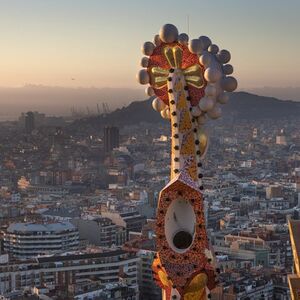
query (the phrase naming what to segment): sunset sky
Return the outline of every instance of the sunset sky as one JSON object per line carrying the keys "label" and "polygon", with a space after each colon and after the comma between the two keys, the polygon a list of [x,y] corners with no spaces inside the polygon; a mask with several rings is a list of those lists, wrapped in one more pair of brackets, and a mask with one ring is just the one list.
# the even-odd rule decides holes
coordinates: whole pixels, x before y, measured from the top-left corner
{"label": "sunset sky", "polygon": [[179,1],[109,0],[0,0],[0,87],[14,87],[29,84],[38,84],[50,86],[87,87],[121,87],[140,88],[135,79],[135,75],[139,67],[139,61],[142,56],[140,48],[144,41],[151,40],[163,23],[174,23],[181,32],[188,32],[187,19],[188,14],[190,22],[190,37],[195,38],[201,35],[207,35],[222,48],[230,50],[232,54],[232,63],[235,68],[235,76],[239,79],[239,87],[246,88],[268,86],[284,87],[289,86],[300,86],[300,35],[299,0],[251,0]]}

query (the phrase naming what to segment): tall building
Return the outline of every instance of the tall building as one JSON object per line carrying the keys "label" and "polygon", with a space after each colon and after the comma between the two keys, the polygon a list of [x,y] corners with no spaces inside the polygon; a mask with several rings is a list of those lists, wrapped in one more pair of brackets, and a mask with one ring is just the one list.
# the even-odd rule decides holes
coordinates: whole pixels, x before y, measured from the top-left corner
{"label": "tall building", "polygon": [[253,134],[252,135],[253,139],[257,139],[258,137],[258,129],[256,128],[253,129]]}
{"label": "tall building", "polygon": [[35,129],[35,118],[34,113],[30,111],[31,112],[27,112],[25,118],[25,131],[27,134],[31,134],[34,129]]}
{"label": "tall building", "polygon": [[278,185],[270,185],[266,187],[266,197],[267,199],[278,198],[283,197],[283,191],[282,186]]}
{"label": "tall building", "polygon": [[110,126],[106,126],[104,129],[104,149],[105,153],[110,153],[114,148],[118,148],[119,146],[119,131],[118,127]]}
{"label": "tall building", "polygon": [[155,251],[142,249],[137,251],[137,256],[140,257],[139,272],[139,282],[140,294],[142,297],[142,299],[149,300],[157,300],[161,299],[161,292],[160,288],[156,285],[153,279],[152,270],[152,265],[155,254]]}
{"label": "tall building", "polygon": [[146,218],[145,216],[141,216],[138,211],[126,212],[122,212],[106,211],[108,212],[102,211],[104,212],[101,212],[102,217],[104,217],[110,219],[113,223],[117,225],[125,228],[127,233],[127,237],[129,237],[129,232],[141,232],[143,227],[146,222]]}
{"label": "tall building", "polygon": [[288,280],[291,293],[291,299],[294,300],[299,300],[300,298],[300,221],[298,220],[289,220],[289,229],[291,242],[292,250],[294,258],[294,274],[292,274],[288,275]]}
{"label": "tall building", "polygon": [[281,145],[287,145],[287,141],[286,136],[283,129],[281,129],[280,134],[276,136],[276,144]]}
{"label": "tall building", "polygon": [[45,224],[29,223],[12,223],[7,229],[4,235],[4,251],[5,251],[14,257],[22,259],[34,257],[39,255],[52,254],[73,250],[77,250],[79,246],[79,234],[74,225],[69,222],[61,222],[57,223],[49,223]]}

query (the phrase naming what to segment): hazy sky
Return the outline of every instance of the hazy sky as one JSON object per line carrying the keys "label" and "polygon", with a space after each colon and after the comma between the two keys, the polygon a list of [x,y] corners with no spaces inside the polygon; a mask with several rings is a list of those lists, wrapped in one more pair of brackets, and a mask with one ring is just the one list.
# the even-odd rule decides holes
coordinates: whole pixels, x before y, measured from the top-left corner
{"label": "hazy sky", "polygon": [[150,1],[136,0],[0,0],[0,86],[22,86],[26,84],[39,84],[52,86],[139,87],[135,80],[135,76],[141,56],[140,47],[144,41],[151,40],[163,23],[173,23],[178,27],[180,32],[187,32],[187,14],[190,21],[190,37],[195,38],[201,35],[207,35],[218,45],[231,51],[235,74],[239,81],[239,86],[245,88],[251,87],[272,86],[284,87],[289,86],[300,86],[300,17],[300,0],[216,0],[172,1],[154,0]]}

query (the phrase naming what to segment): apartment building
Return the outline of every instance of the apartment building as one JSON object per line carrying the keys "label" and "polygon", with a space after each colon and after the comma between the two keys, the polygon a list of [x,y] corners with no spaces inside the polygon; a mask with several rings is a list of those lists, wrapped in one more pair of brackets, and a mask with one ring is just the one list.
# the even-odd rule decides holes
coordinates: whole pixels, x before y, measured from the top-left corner
{"label": "apartment building", "polygon": [[68,251],[77,250],[79,246],[79,236],[78,231],[74,225],[69,222],[60,222],[56,223],[14,223],[9,226],[4,234],[3,240],[4,244],[4,251],[16,258],[23,259],[49,254],[53,254]]}
{"label": "apartment building", "polygon": [[62,291],[66,291],[70,285],[77,285],[90,279],[99,280],[104,285],[112,283],[118,283],[121,276],[126,277],[127,284],[135,288],[138,300],[138,270],[139,258],[132,253],[122,250],[115,250],[106,252],[87,253],[66,253],[59,255],[38,257],[30,260],[15,262],[7,262],[0,265],[0,294],[4,295],[13,291],[24,290],[25,288],[37,286],[46,286],[49,290],[54,289]]}

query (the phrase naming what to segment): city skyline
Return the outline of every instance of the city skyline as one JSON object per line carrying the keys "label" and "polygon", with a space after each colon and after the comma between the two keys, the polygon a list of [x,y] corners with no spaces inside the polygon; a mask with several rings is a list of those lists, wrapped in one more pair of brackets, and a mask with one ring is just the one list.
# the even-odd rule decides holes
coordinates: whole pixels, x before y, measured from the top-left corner
{"label": "city skyline", "polygon": [[141,57],[139,50],[143,42],[156,33],[161,25],[168,22],[176,24],[181,32],[188,32],[191,38],[197,38],[199,33],[210,36],[220,47],[231,51],[240,88],[244,89],[268,86],[285,87],[300,87],[299,73],[300,63],[296,52],[300,45],[300,41],[297,37],[297,29],[300,25],[297,13],[300,7],[299,1],[290,0],[286,5],[279,1],[245,1],[207,2],[189,1],[184,3],[177,1],[160,3],[156,1],[149,2],[133,0],[129,2],[116,1],[112,2],[94,1],[42,1],[30,0],[25,2],[14,0],[12,1],[1,1],[2,7],[0,14],[0,32],[2,36],[0,86],[11,87],[19,87],[28,84],[51,86],[80,87],[115,87],[137,88],[135,77],[138,58]]}
{"label": "city skyline", "polygon": [[0,86],[0,300],[46,299],[51,300],[91,299],[138,300],[208,299],[215,300],[300,300],[300,60],[297,52],[299,45],[300,1],[258,0],[197,1],[91,0],[0,0],[0,33],[1,37]]}

